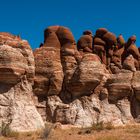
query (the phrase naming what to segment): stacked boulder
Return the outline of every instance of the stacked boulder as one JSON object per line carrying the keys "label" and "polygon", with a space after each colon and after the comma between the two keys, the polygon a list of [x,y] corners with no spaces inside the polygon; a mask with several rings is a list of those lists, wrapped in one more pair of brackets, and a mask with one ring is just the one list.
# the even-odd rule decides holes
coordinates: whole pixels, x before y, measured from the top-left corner
{"label": "stacked boulder", "polygon": [[110,65],[111,60],[113,55],[113,50],[117,49],[116,48],[117,42],[116,36],[112,33],[107,30],[108,29],[103,28],[99,28],[96,32],[96,33],[93,40],[93,52],[97,54],[101,59],[102,62],[107,65],[108,68]]}
{"label": "stacked boulder", "polygon": [[[128,40],[126,44],[125,45],[125,49],[123,54],[123,58],[125,61],[125,58],[129,57],[130,54],[133,58],[134,60],[134,68],[136,68],[136,70],[139,70],[140,65],[139,67],[140,54],[138,48],[137,48],[135,43],[136,41],[136,36],[131,36]],[[129,61],[128,64],[129,66]],[[125,64],[124,65],[125,67]]]}
{"label": "stacked boulder", "polygon": [[45,97],[48,95],[57,95],[60,93],[62,85],[63,77],[63,71],[61,63],[60,52],[60,48],[61,46],[58,38],[55,32],[50,29],[46,29],[44,35],[45,36],[44,45],[34,51],[35,63],[36,68],[35,70],[36,74],[35,77],[34,92],[37,96],[39,95],[43,97]]}
{"label": "stacked boulder", "polygon": [[34,52],[35,64],[35,74],[33,90],[35,95],[37,96],[36,106],[37,106],[39,112],[44,120],[46,120],[46,100],[47,96],[58,95],[59,95],[62,87],[63,79],[64,75],[63,74],[63,68],[61,64],[61,57],[60,53],[61,45],[55,30],[56,30],[60,27],[55,26],[52,30],[52,28],[47,28],[44,32],[44,44],[41,45],[39,49],[38,47]]}
{"label": "stacked boulder", "polygon": [[94,36],[90,30],[84,31],[77,44],[71,32],[68,28],[61,26],[49,26],[44,32],[44,43],[39,46],[41,47],[34,51],[35,63],[36,68],[35,73],[35,83],[33,87],[35,96],[37,98],[36,105],[39,112],[45,121],[60,122],[63,124],[71,124],[84,127],[90,126],[94,123],[99,123],[101,122],[106,123],[110,122],[114,125],[122,125],[130,123],[134,123],[135,119],[139,118],[140,113],[139,108],[140,110],[139,99],[140,101],[139,93],[140,89],[139,82],[139,51],[135,44],[136,39],[134,35],[126,42],[121,34],[117,37],[106,29],[104,27],[97,30]]}
{"label": "stacked boulder", "polygon": [[[99,28],[96,32],[96,33],[93,39],[93,53],[97,54],[100,58],[103,64],[104,63],[106,65],[109,70],[111,70],[112,73],[117,73],[122,69],[126,69],[134,71],[135,69],[138,70],[139,70],[139,66],[140,54],[138,49],[135,44],[136,40],[136,36],[131,36],[126,43],[121,33],[116,39],[116,36],[112,33],[107,30],[108,29],[103,28]],[[133,64],[134,62],[134,66],[132,66]],[[129,56],[130,55],[132,56]]]}
{"label": "stacked boulder", "polygon": [[80,53],[81,51],[81,54],[85,52],[86,53],[87,52],[88,53],[92,53],[92,47],[93,39],[92,32],[89,30],[85,30],[87,31],[84,31],[82,36],[80,38],[77,43],[77,47],[79,51]]}

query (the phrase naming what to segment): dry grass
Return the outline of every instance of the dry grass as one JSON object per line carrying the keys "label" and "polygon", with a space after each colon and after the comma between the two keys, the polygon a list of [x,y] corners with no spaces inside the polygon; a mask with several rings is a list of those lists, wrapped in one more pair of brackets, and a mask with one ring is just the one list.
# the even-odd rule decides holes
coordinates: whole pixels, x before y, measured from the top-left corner
{"label": "dry grass", "polygon": [[105,126],[104,126],[101,124],[97,124],[90,128],[78,128],[66,126],[65,129],[60,126],[61,127],[56,127],[53,125],[47,125],[45,130],[41,131],[25,133],[21,133],[17,135],[18,134],[8,137],[0,137],[0,140],[140,140],[140,125],[137,125],[121,127],[115,128],[111,126],[113,125],[108,124]]}

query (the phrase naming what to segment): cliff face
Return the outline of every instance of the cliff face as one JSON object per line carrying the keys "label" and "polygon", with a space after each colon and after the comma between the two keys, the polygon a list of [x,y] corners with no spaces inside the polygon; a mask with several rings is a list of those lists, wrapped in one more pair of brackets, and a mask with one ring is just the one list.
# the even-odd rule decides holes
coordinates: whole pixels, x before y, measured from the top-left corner
{"label": "cliff face", "polygon": [[40,115],[37,111],[33,101],[33,95],[32,88],[35,71],[34,57],[31,49],[27,41],[23,40],[16,36],[14,36],[8,33],[0,33],[0,126],[3,124],[9,126],[12,130],[17,131],[32,131],[43,128],[44,124]]}
{"label": "cliff face", "polygon": [[80,39],[76,42],[71,32],[68,28],[60,26],[50,26],[44,32],[44,42],[33,53],[27,41],[23,40],[19,36],[14,36],[8,33],[0,33],[0,124],[5,123],[9,125],[13,130],[22,131],[29,131],[39,129],[45,126],[44,125],[43,121],[60,122],[63,124],[71,124],[84,127],[90,126],[94,123],[104,122],[105,123],[110,122],[115,125],[121,125],[134,122],[139,121],[140,109],[140,63],[140,56],[139,49],[135,46],[136,37],[134,36],[130,37],[126,43],[122,35],[116,36],[104,28],[99,28],[93,37],[91,30],[84,31]]}

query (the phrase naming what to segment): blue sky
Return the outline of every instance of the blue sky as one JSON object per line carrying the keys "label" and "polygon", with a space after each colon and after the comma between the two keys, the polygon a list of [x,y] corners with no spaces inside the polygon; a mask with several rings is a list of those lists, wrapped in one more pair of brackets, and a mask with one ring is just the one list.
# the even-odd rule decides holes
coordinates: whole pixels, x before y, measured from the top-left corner
{"label": "blue sky", "polygon": [[97,28],[104,27],[115,33],[116,35],[123,34],[126,40],[130,36],[134,34],[137,36],[137,46],[140,46],[140,0],[0,0],[0,31],[9,32],[16,34],[20,34],[22,38],[28,40],[30,44],[33,49],[38,47],[41,42],[43,42],[43,32],[45,28],[51,25],[60,25],[69,27],[73,33],[76,40],[79,38],[84,30],[89,29],[95,32]]}

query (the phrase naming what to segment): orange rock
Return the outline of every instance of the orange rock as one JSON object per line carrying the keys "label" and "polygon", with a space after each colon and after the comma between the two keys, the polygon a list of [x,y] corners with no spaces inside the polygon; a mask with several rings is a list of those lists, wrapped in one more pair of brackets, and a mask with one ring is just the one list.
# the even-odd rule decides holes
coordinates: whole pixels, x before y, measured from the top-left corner
{"label": "orange rock", "polygon": [[53,30],[49,29],[46,29],[44,33],[44,46],[49,47],[59,48],[60,50],[60,43],[56,34]]}
{"label": "orange rock", "polygon": [[87,30],[83,32],[83,35],[88,35],[92,36],[92,31],[88,30]]}
{"label": "orange rock", "polygon": [[[91,36],[87,35],[85,35],[81,36],[81,37],[78,41],[77,45],[78,49],[83,49],[87,47],[92,51],[92,42],[93,40]],[[86,51],[86,50],[85,49],[85,51]]]}
{"label": "orange rock", "polygon": [[96,30],[96,36],[100,37],[104,37],[102,36],[108,32],[109,31],[105,28],[98,28],[100,29]]}
{"label": "orange rock", "polygon": [[99,45],[106,46],[106,42],[104,41],[100,38],[95,36],[94,40],[93,41],[94,46],[95,45]]}
{"label": "orange rock", "polygon": [[131,44],[127,49],[127,53],[130,54],[132,54],[135,59],[138,59],[140,56],[139,50],[138,49],[135,44]]}
{"label": "orange rock", "polygon": [[111,48],[112,45],[116,45],[117,43],[117,39],[115,35],[116,34],[110,33],[112,32],[108,32],[103,35],[103,41],[104,39]]}
{"label": "orange rock", "polygon": [[125,41],[122,35],[120,34],[117,39],[117,42],[119,46],[119,48],[125,44]]}
{"label": "orange rock", "polygon": [[74,45],[75,41],[74,37],[72,33],[68,28],[61,26],[60,26],[56,32],[57,35],[61,45],[62,46],[67,43],[73,43]]}

